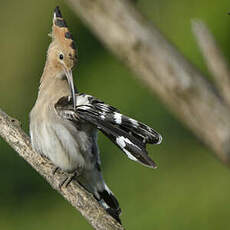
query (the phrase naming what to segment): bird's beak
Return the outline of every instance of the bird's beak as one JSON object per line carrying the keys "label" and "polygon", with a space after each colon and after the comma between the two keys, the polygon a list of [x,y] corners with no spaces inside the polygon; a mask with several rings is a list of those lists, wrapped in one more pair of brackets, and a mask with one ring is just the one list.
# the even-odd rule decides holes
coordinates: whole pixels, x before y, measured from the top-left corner
{"label": "bird's beak", "polygon": [[68,83],[70,87],[71,95],[73,99],[73,105],[75,111],[76,108],[76,102],[75,89],[73,79],[72,72],[71,68],[69,71],[67,68],[64,68],[64,71],[66,75],[68,82]]}

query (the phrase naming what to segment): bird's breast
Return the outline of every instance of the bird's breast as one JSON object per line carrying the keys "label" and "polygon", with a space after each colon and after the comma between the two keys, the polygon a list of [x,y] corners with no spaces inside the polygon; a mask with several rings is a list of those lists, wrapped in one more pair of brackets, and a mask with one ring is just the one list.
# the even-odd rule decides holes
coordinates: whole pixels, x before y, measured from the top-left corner
{"label": "bird's breast", "polygon": [[92,151],[94,143],[93,144],[94,138],[90,136],[86,130],[79,130],[75,127],[71,121],[61,119],[54,114],[49,116],[38,116],[32,112],[30,118],[30,132],[32,144],[33,148],[38,152],[46,156],[57,166],[66,171],[73,171],[79,168],[87,168],[92,167],[93,161]]}

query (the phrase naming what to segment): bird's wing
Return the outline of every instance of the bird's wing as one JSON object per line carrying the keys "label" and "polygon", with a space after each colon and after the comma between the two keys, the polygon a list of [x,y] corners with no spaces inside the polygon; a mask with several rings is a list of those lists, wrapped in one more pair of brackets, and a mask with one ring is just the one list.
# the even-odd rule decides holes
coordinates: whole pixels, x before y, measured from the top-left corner
{"label": "bird's wing", "polygon": [[146,143],[153,144],[159,144],[162,139],[161,135],[154,130],[148,126],[144,124],[133,119],[123,115],[115,108],[97,99],[92,96],[84,94],[77,94],[76,96],[77,106],[74,112],[72,100],[70,97],[63,97],[56,103],[55,107],[59,115],[63,118],[73,121],[73,122],[82,121],[88,122],[94,125],[102,132],[115,144],[131,159],[139,162],[145,165],[150,167],[155,168],[156,166],[155,162],[148,156],[146,149]]}

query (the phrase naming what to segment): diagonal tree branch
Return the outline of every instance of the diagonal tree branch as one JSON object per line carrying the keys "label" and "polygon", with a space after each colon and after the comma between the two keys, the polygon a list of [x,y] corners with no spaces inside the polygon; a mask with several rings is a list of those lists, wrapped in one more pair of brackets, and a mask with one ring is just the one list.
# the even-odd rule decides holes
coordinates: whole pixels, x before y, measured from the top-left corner
{"label": "diagonal tree branch", "polygon": [[137,76],[152,92],[156,92],[158,95],[185,124],[204,142],[215,151],[218,157],[224,162],[230,164],[230,114],[229,109],[218,95],[217,91],[210,84],[195,67],[190,64],[178,50],[164,38],[162,34],[139,13],[129,1],[121,0],[66,0],[74,10],[108,48],[125,63],[126,63]]}
{"label": "diagonal tree branch", "polygon": [[108,214],[105,211],[94,198],[91,194],[86,191],[76,182],[71,182],[66,189],[64,186],[60,191],[59,185],[67,175],[66,173],[58,171],[54,176],[52,173],[55,167],[49,160],[45,158],[33,151],[31,145],[29,137],[26,134],[21,128],[19,122],[15,119],[10,117],[0,109],[0,134],[18,154],[26,160],[37,172],[43,176],[52,187],[56,190],[79,211],[96,230],[123,230],[124,228],[118,223]]}
{"label": "diagonal tree branch", "polygon": [[192,22],[192,26],[193,32],[197,40],[199,46],[204,57],[209,70],[212,74],[215,80],[215,81],[220,93],[227,103],[230,105],[230,70],[225,58],[217,45],[215,40],[211,33],[209,31],[205,24],[202,21],[198,20],[193,20]]}

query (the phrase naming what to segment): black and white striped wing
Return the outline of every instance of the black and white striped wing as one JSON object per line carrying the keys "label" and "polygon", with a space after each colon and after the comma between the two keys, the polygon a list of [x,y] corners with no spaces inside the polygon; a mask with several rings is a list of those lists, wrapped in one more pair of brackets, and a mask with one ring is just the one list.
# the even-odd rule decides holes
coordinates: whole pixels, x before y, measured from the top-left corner
{"label": "black and white striped wing", "polygon": [[147,166],[155,168],[156,166],[155,162],[148,156],[146,149],[146,143],[153,144],[160,144],[162,139],[161,135],[154,130],[148,126],[144,124],[133,119],[123,115],[115,108],[89,95],[81,94],[76,95],[77,103],[77,107],[75,112],[73,109],[72,102],[70,98],[66,97],[61,98],[56,104],[56,108],[59,114],[63,117],[70,120],[79,120],[83,121],[88,122],[94,125],[102,132],[115,144],[131,159],[139,162]]}

